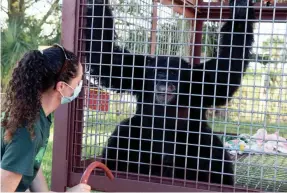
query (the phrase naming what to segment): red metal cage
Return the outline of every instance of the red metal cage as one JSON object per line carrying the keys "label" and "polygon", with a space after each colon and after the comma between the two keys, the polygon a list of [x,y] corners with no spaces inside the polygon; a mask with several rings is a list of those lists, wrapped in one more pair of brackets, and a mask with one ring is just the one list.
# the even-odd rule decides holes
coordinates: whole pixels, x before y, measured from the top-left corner
{"label": "red metal cage", "polygon": [[[82,175],[87,166],[97,159],[84,159],[82,155],[83,120],[84,108],[88,106],[92,110],[105,112],[109,110],[109,94],[93,88],[89,90],[87,89],[83,90],[77,100],[69,104],[62,105],[55,113],[55,120],[53,152],[52,179],[52,191],[65,191],[65,188],[73,186],[79,183]],[[226,187],[196,182],[184,182],[184,181],[134,175],[130,174],[121,174],[117,173],[114,180],[110,181],[100,170],[92,173],[89,182],[93,189],[101,191],[161,191],[165,192],[180,191],[261,191],[244,187]],[[85,8],[85,0],[63,0],[62,21],[62,45],[69,50],[74,51],[79,57],[84,64],[83,45],[82,41],[83,35],[81,28],[84,23],[83,13]],[[200,0],[197,2],[189,0],[184,2],[191,7],[185,9],[185,18],[193,18],[196,13],[198,18],[203,20],[198,20],[195,25],[194,44],[194,49],[190,49],[191,56],[193,65],[199,63],[201,51],[202,25],[206,17],[215,19],[228,17],[228,8],[221,7],[227,3],[213,2],[209,4]],[[276,13],[274,7],[260,7],[260,3],[256,4],[256,11],[258,17],[260,15],[261,21],[275,20],[287,21],[287,3],[276,3]],[[178,5],[173,10],[179,13],[183,13],[183,0],[162,0],[159,2],[167,6]],[[155,39],[157,14],[155,8],[152,17],[151,41]],[[156,44],[150,42],[151,54],[155,53]],[[192,6],[198,4],[197,8]]]}

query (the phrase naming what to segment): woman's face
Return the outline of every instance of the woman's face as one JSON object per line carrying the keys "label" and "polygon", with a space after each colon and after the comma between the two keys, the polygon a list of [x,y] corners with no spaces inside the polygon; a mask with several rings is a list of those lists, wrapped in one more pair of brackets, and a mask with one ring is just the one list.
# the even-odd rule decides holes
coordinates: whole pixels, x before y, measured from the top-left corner
{"label": "woman's face", "polygon": [[62,98],[62,95],[66,97],[69,97],[73,95],[74,91],[74,90],[80,83],[82,79],[83,75],[83,68],[81,64],[79,62],[78,73],[77,71],[77,76],[69,81],[68,83],[63,82],[59,82],[56,84],[60,84],[57,86],[57,90],[62,94],[61,96]]}

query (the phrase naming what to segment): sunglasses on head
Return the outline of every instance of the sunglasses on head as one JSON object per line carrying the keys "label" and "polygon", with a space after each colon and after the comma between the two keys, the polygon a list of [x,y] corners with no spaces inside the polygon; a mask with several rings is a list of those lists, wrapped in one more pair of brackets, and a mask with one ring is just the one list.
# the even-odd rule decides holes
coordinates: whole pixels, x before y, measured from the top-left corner
{"label": "sunglasses on head", "polygon": [[64,63],[61,68],[59,72],[58,73],[58,78],[66,68],[67,66],[67,64],[70,59],[68,58],[66,53],[64,47],[56,43],[52,45],[54,46],[52,47],[58,47],[63,51],[65,59]]}

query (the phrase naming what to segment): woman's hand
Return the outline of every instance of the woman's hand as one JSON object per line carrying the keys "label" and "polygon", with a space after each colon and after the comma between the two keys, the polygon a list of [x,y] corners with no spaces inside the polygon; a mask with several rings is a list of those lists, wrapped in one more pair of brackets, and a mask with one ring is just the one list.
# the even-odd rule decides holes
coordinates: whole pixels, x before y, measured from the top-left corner
{"label": "woman's hand", "polygon": [[81,184],[83,183],[79,184],[67,190],[67,192],[90,192],[91,191],[91,187],[89,185],[85,184]]}

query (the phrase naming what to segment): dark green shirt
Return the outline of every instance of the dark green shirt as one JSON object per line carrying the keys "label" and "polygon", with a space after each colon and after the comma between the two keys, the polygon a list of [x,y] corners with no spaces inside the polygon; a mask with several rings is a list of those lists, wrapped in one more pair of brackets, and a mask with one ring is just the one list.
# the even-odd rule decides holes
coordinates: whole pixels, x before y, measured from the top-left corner
{"label": "dark green shirt", "polygon": [[4,130],[5,129],[1,128],[1,168],[13,172],[18,173],[23,175],[19,185],[16,190],[22,192],[27,190],[31,184],[35,177],[40,167],[42,160],[44,154],[46,149],[49,137],[51,122],[51,115],[46,117],[42,107],[40,111],[40,116],[39,120],[35,124],[34,129],[35,133],[35,137],[32,141],[30,134],[26,128],[18,128],[12,139],[10,143],[5,143],[3,139]]}

